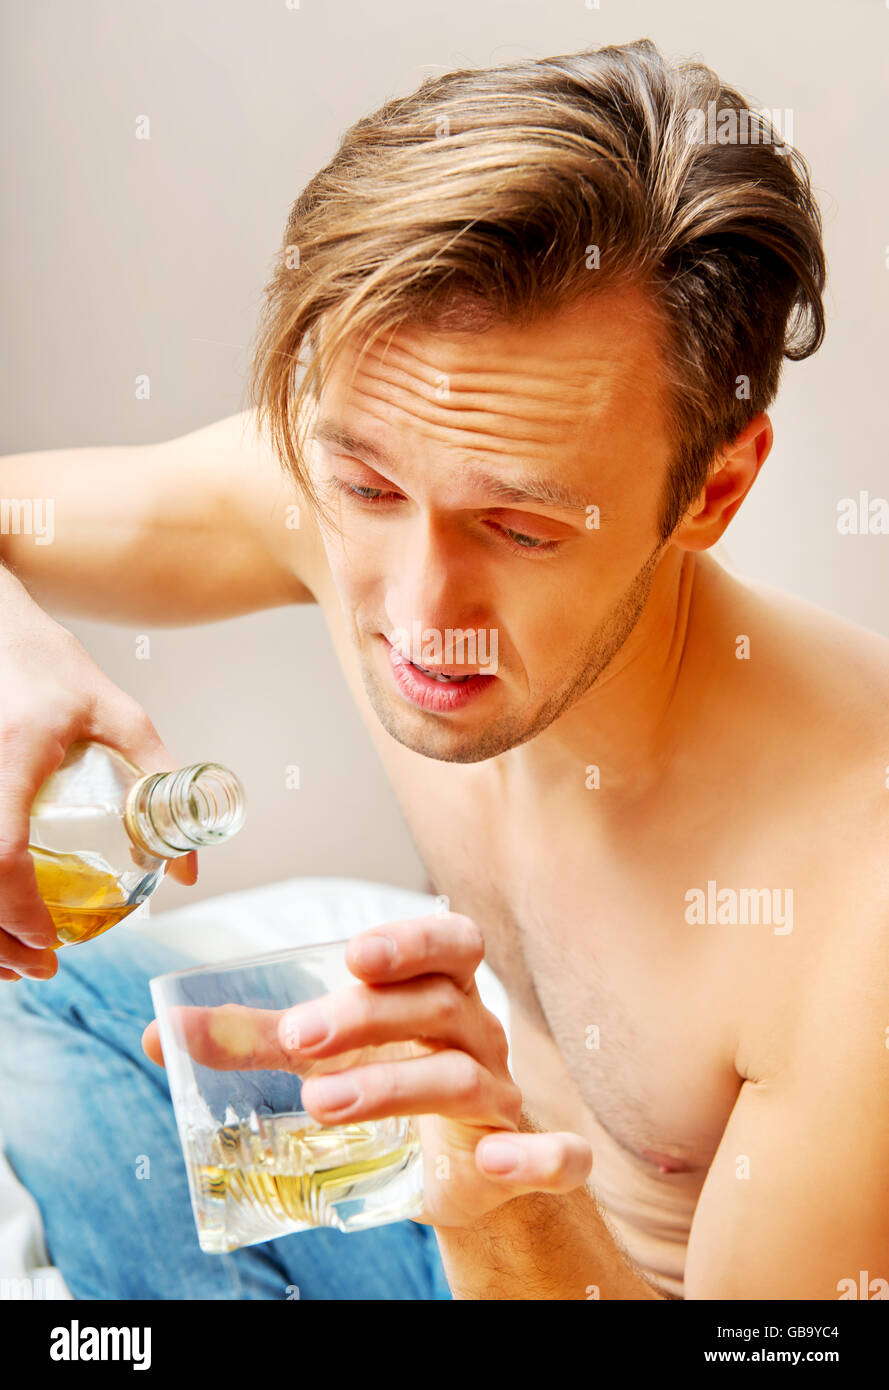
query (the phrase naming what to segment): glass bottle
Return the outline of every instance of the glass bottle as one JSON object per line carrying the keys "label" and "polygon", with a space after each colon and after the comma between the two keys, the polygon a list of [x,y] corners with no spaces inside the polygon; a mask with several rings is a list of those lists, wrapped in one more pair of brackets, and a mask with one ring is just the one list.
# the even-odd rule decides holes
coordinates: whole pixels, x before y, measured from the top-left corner
{"label": "glass bottle", "polygon": [[29,849],[35,864],[38,890],[55,924],[60,946],[84,942],[102,934],[132,912],[154,892],[162,878],[165,861],[228,839],[242,826],[245,812],[244,790],[234,773],[215,763],[199,763],[171,771],[146,774],[116,749],[96,741],[76,741],[70,745],[63,761],[39,789],[31,808]]}

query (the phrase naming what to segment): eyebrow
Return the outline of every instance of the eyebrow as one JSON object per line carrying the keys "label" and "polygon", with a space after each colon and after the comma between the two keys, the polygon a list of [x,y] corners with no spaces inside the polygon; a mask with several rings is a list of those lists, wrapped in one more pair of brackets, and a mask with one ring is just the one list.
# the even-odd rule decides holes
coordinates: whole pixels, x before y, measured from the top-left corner
{"label": "eyebrow", "polygon": [[[529,477],[513,482],[474,468],[465,471],[473,484],[495,496],[499,501],[514,503],[535,503],[564,510],[586,512],[589,502],[555,480],[541,477]],[[321,421],[313,432],[317,439],[345,452],[370,460],[382,468],[393,468],[393,461],[385,450],[348,430],[339,427],[330,422]]]}

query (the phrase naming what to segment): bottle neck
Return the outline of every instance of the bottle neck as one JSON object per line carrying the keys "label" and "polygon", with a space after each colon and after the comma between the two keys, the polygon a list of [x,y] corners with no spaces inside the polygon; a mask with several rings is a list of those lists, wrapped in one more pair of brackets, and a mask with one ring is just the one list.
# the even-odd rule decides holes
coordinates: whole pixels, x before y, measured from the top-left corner
{"label": "bottle neck", "polygon": [[176,858],[194,849],[221,842],[235,833],[243,823],[245,811],[244,791],[237,777],[227,769],[215,763],[200,763],[169,772],[146,774],[133,785],[128,795],[123,821],[132,840],[146,852],[161,858]]}

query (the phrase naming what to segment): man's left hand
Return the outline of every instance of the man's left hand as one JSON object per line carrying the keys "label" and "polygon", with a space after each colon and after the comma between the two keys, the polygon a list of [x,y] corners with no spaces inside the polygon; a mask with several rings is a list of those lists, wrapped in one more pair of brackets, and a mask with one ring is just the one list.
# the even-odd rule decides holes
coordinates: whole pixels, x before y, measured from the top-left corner
{"label": "man's left hand", "polygon": [[[416,1220],[439,1227],[468,1227],[505,1201],[530,1192],[567,1193],[583,1184],[592,1167],[592,1147],[577,1134],[521,1132],[522,1096],[508,1069],[508,1042],[499,1019],[482,1004],[474,975],[485,954],[483,936],[473,920],[453,912],[378,926],[349,940],[345,963],[361,983],[285,1010],[252,1010],[240,1005],[182,1008],[189,1051],[201,1064],[220,1069],[288,1070],[303,1076],[302,1107],[322,1125],[335,1125],[395,1116],[417,1115],[424,1161],[424,1207]],[[353,1065],[361,1050],[398,1042],[408,1044],[408,1056]],[[156,1021],[143,1033],[143,1049],[154,1062],[163,1065]],[[313,1062],[349,1053],[344,1070],[311,1077]],[[328,1029],[321,1040],[308,1044],[313,1020]],[[514,1159],[514,1166],[497,1171],[501,1159]]]}

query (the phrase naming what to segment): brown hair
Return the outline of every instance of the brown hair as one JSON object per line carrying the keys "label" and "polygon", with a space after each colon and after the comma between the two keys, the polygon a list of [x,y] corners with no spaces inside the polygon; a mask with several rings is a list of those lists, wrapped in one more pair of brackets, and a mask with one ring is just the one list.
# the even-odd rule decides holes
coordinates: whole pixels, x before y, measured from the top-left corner
{"label": "brown hair", "polygon": [[[649,39],[486,69],[462,69],[429,79],[408,96],[390,100],[348,129],[331,161],[313,177],[292,207],[254,346],[251,392],[259,428],[265,428],[281,461],[314,499],[302,458],[302,404],[318,400],[337,352],[354,333],[365,345],[402,323],[456,329],[473,323],[458,307],[478,305],[484,322],[526,323],[604,287],[630,281],[646,288],[663,324],[666,400],[674,457],[660,501],[660,537],[666,539],[702,489],[715,454],[775,398],[784,355],[798,361],[816,350],[824,335],[822,227],[804,159],[781,138],[767,114],[750,111],[741,95],[699,62],[668,63]],[[746,142],[691,139],[694,122],[711,104],[745,122]],[[306,369],[297,388],[297,369],[307,348]]]}

